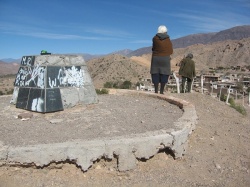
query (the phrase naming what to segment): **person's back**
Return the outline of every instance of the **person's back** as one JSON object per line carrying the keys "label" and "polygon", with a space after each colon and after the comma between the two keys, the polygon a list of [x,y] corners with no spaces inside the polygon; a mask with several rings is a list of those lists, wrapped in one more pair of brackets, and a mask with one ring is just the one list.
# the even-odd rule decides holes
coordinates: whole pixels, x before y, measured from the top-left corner
{"label": "person's back", "polygon": [[150,71],[152,79],[155,89],[155,93],[158,93],[158,86],[159,82],[161,85],[160,89],[160,93],[163,94],[164,88],[166,84],[168,81],[169,76],[171,73],[171,65],[170,60],[171,60],[170,56],[173,52],[172,43],[170,40],[168,33],[167,35],[167,30],[166,26],[162,25],[158,27],[158,31],[156,35],[152,38],[153,43],[152,48],[152,55]]}
{"label": "person's back", "polygon": [[182,91],[184,94],[185,87],[185,83],[187,80],[187,85],[188,87],[187,92],[190,92],[191,90],[191,86],[193,79],[196,75],[195,68],[195,62],[192,60],[193,56],[190,52],[180,63],[179,75],[182,76]]}
{"label": "person's back", "polygon": [[190,78],[191,79],[192,79],[196,76],[195,69],[195,63],[192,59],[188,58],[184,58],[181,62],[180,64],[179,75]]}
{"label": "person's back", "polygon": [[152,55],[155,56],[168,56],[172,54],[173,53],[172,42],[170,40],[169,36],[165,33],[157,33],[153,38],[153,42],[152,53],[153,51]]}

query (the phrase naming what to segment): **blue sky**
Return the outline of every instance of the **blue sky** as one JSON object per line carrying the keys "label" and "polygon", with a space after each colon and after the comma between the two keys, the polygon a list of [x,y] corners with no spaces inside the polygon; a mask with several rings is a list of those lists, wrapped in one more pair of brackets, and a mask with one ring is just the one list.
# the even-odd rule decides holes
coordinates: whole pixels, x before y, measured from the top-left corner
{"label": "blue sky", "polygon": [[135,50],[142,47],[152,46],[152,38],[156,33],[159,25],[166,25],[171,39],[174,39],[191,34],[215,32],[241,25],[250,25],[250,0],[174,0],[101,0],[0,0],[0,59],[7,58],[20,58],[25,55],[38,55],[42,49],[52,53],[76,53],[105,54],[124,49],[128,49]]}

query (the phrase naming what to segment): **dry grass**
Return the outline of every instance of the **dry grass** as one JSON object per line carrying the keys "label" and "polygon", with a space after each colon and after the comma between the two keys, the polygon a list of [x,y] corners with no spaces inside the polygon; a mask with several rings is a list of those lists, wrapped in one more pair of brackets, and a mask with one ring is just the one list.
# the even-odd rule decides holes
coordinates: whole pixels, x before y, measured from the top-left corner
{"label": "dry grass", "polygon": [[0,95],[12,94],[14,87],[15,75],[7,75],[3,76],[0,76]]}

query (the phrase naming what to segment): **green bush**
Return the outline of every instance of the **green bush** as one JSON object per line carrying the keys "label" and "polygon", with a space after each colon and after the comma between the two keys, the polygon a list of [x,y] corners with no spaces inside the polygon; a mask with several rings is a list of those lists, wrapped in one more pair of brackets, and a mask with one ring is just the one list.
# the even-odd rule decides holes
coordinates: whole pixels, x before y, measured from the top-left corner
{"label": "green bush", "polygon": [[228,102],[231,106],[235,106],[235,102],[233,98],[230,98],[229,97]]}
{"label": "green bush", "polygon": [[246,115],[247,113],[245,109],[242,105],[234,104],[236,105],[231,105],[231,107],[235,109],[237,111],[243,115]]}
{"label": "green bush", "polygon": [[109,92],[110,91],[104,88],[100,89],[96,89],[96,93],[100,95],[103,94],[108,94]]}
{"label": "green bush", "polygon": [[8,96],[9,94],[13,94],[14,89],[11,89],[7,91]]}
{"label": "green bush", "polygon": [[119,89],[117,88],[119,88],[119,84],[120,83],[116,82],[113,84],[113,88]]}
{"label": "green bush", "polygon": [[129,81],[124,81],[121,86],[121,89],[130,89],[132,85],[133,84]]}
{"label": "green bush", "polygon": [[108,82],[104,83],[103,87],[105,88],[109,88],[124,89],[130,89],[132,87],[132,83],[131,81],[127,81],[127,80],[123,82],[122,83],[118,81],[114,82]]}
{"label": "green bush", "polygon": [[233,98],[229,98],[228,102],[230,105],[230,106],[243,115],[246,115],[247,113],[245,109],[242,105],[238,104],[236,104]]}
{"label": "green bush", "polygon": [[112,88],[113,86],[112,82],[107,82],[104,84],[104,88]]}
{"label": "green bush", "polygon": [[[230,107],[234,108],[234,109],[243,115],[246,115],[247,113],[245,109],[242,105],[236,104],[233,98],[230,97],[228,100],[228,102],[230,105]],[[225,102],[227,97],[223,94],[221,94],[221,96],[220,100]]]}
{"label": "green bush", "polygon": [[[227,97],[228,96],[226,96],[222,93],[220,97],[220,101],[224,101],[225,102]],[[218,95],[219,97],[219,94]]]}

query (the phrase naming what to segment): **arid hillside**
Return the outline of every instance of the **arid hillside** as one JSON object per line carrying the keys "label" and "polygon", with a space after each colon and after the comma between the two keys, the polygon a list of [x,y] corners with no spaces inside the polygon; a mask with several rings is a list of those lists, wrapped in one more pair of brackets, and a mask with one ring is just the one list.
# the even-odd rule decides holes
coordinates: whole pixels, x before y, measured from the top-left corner
{"label": "arid hillside", "polygon": [[87,62],[87,65],[89,69],[93,81],[96,88],[100,88],[104,86],[102,85],[107,82],[117,82],[130,81],[134,83],[138,82],[140,78],[147,78],[150,76],[148,67],[129,58],[121,55],[115,54],[111,55],[109,55],[101,58],[93,59]]}
{"label": "arid hillside", "polygon": [[[188,53],[193,53],[197,71],[208,71],[212,67],[219,67],[217,66],[227,67],[241,65],[239,66],[250,65],[250,38],[239,40],[231,40],[213,43],[204,45],[202,44],[197,44],[184,48],[174,49],[174,54],[170,56],[172,57],[171,66],[173,71],[178,71],[179,67],[175,65]],[[88,67],[93,79],[94,85],[97,87],[102,87],[105,82],[110,81],[123,81],[128,80],[134,83],[138,82],[140,78],[150,78],[150,73],[151,53],[140,56],[133,56],[129,58],[119,55],[109,55],[104,57],[91,60],[87,62]]]}
{"label": "arid hillside", "polygon": [[196,63],[197,70],[208,70],[209,67],[216,67],[221,66],[223,67],[250,65],[250,38],[245,38],[247,39],[237,40],[231,40],[213,43],[204,45],[202,44],[197,44],[184,48],[175,49],[173,54],[172,57],[172,63],[176,64],[178,62],[182,59],[184,55],[190,52],[194,54],[194,59]]}
{"label": "arid hillside", "polygon": [[20,64],[16,63],[7,63],[0,61],[0,76],[3,75],[16,74],[19,68]]}
{"label": "arid hillside", "polygon": [[[171,55],[172,59],[171,63],[172,65],[172,70],[177,71],[179,67],[176,66],[185,55],[190,52],[194,54],[194,59],[196,63],[196,70],[207,70],[211,67],[219,67],[217,66],[227,67],[241,65],[239,66],[250,65],[250,38],[239,40],[231,40],[213,43],[204,45],[205,44],[196,44],[185,48],[181,48],[175,49],[173,55]],[[151,53],[140,56],[135,56],[131,57],[131,59],[141,64],[144,64],[150,67]]]}
{"label": "arid hillside", "polygon": [[[212,67],[216,67],[220,66],[225,67],[250,65],[250,38],[246,38],[239,40],[230,40],[212,43],[213,44],[197,44],[189,46],[185,48],[180,48],[174,49],[174,52],[171,56],[172,59],[171,64],[173,71],[178,71],[179,67],[175,65],[188,53],[193,53],[197,71],[208,71]],[[86,61],[95,86],[97,88],[103,87],[103,84],[107,82],[118,82],[131,81],[134,85],[141,79],[146,78],[150,78],[150,72],[151,52],[140,56],[125,57],[119,54],[113,54],[100,57]],[[14,63],[8,63],[0,62],[0,75],[15,74],[18,70],[20,64]]]}

